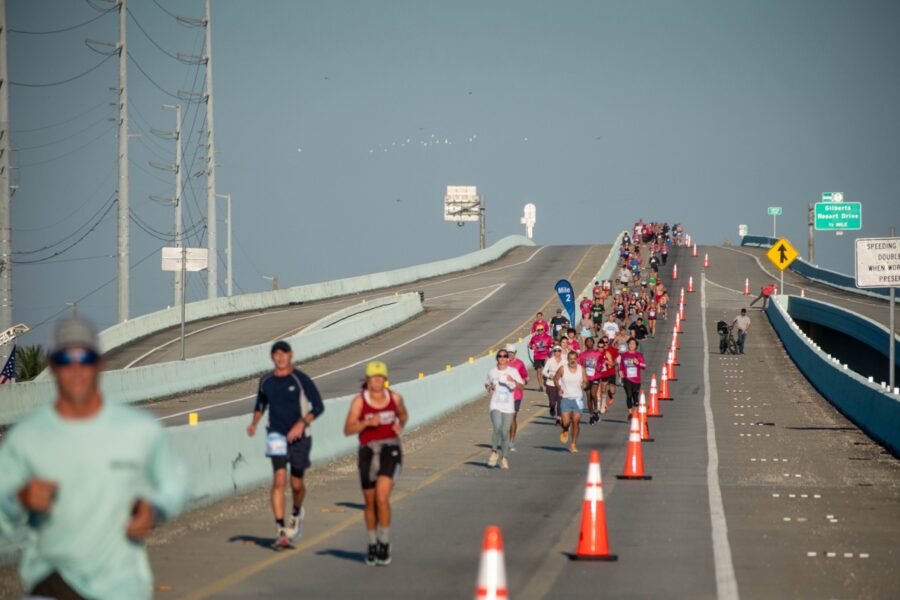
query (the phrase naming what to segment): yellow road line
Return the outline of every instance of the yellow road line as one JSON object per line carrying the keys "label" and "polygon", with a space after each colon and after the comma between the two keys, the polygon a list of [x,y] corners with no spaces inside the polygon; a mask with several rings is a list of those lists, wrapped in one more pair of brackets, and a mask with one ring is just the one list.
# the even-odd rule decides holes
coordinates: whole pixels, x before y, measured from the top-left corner
{"label": "yellow road line", "polygon": [[[349,527],[361,523],[360,515],[354,515],[341,521],[297,545],[296,551],[281,551],[212,582],[189,594],[180,598],[184,600],[199,600],[212,597],[289,558],[297,557],[297,553],[310,549],[335,536]],[[407,498],[439,481],[447,475],[466,463],[484,455],[484,450],[480,449],[476,452],[472,453],[431,475],[410,489],[395,493],[392,498],[392,504],[396,505]],[[541,415],[543,407],[539,406],[529,418],[520,424],[519,429],[524,429]]]}

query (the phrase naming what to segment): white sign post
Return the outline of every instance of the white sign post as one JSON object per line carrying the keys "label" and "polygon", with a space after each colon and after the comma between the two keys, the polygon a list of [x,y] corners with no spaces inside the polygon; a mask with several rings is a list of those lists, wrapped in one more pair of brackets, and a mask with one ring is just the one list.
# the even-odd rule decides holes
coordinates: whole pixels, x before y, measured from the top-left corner
{"label": "white sign post", "polygon": [[162,271],[181,271],[182,275],[181,294],[181,360],[185,360],[185,320],[186,316],[185,301],[185,292],[187,285],[187,272],[193,272],[205,270],[208,266],[208,248],[189,248],[183,247],[162,247]]}
{"label": "white sign post", "polygon": [[860,238],[856,240],[855,248],[856,266],[856,286],[860,288],[889,287],[889,391],[893,392],[895,384],[895,316],[895,290],[900,284],[900,238],[894,237],[894,228],[890,227],[892,237],[884,238]]}
{"label": "white sign post", "polygon": [[536,207],[533,203],[529,203],[524,206],[524,214],[520,222],[526,227],[526,235],[528,239],[533,239],[533,232],[536,221]]}
{"label": "white sign post", "polygon": [[448,185],[444,201],[444,220],[456,222],[461,228],[467,222],[480,221],[480,248],[485,249],[485,201],[483,197],[478,197],[477,186],[458,186]]}

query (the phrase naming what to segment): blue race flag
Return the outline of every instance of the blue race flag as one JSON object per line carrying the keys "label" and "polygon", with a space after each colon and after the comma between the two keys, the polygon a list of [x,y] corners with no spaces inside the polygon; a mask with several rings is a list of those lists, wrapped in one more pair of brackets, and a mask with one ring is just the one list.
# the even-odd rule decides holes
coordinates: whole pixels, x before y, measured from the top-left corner
{"label": "blue race flag", "polygon": [[564,279],[557,281],[555,287],[556,291],[566,311],[568,312],[570,325],[574,326],[575,322],[575,296],[570,282]]}

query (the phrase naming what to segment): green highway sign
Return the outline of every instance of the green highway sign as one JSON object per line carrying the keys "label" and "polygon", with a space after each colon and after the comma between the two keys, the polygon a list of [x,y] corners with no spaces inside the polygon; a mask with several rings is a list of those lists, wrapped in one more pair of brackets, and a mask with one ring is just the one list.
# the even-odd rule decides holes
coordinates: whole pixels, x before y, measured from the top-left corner
{"label": "green highway sign", "polygon": [[861,202],[819,202],[815,204],[815,230],[835,230],[839,231],[848,230],[861,230]]}
{"label": "green highway sign", "polygon": [[772,216],[775,215],[779,216],[782,215],[782,207],[768,207],[768,215]]}

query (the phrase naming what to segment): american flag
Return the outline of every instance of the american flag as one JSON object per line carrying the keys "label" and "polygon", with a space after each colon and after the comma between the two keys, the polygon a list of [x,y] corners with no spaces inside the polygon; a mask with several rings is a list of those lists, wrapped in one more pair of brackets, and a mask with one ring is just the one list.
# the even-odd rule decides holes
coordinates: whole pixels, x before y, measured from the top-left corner
{"label": "american flag", "polygon": [[13,346],[12,351],[0,375],[0,384],[15,383],[16,377],[16,346]]}

